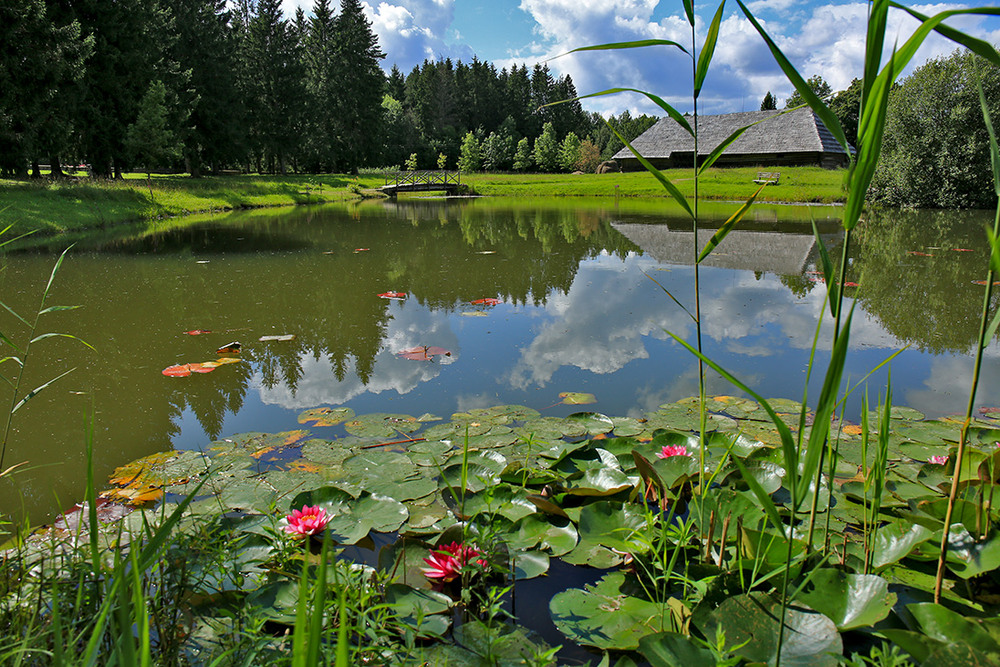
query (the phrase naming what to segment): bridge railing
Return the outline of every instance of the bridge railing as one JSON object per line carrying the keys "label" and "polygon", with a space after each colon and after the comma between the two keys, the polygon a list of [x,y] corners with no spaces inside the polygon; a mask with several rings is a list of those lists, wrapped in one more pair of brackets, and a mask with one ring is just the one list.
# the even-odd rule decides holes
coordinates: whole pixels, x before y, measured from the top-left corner
{"label": "bridge railing", "polygon": [[438,185],[460,185],[461,171],[427,170],[418,170],[414,171],[398,171],[385,174],[385,185],[402,186],[409,186],[423,185],[427,186]]}

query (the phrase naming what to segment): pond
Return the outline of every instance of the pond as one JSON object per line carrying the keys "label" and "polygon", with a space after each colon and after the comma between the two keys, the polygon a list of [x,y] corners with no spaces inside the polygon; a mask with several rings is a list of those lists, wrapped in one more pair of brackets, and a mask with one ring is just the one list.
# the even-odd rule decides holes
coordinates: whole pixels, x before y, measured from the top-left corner
{"label": "pond", "polygon": [[[298,415],[311,407],[347,406],[359,414],[377,412],[448,417],[455,411],[505,404],[525,405],[556,417],[583,410],[630,417],[697,393],[697,363],[666,331],[692,340],[694,321],[669,295],[694,308],[691,227],[663,202],[456,199],[383,202],[244,212],[174,221],[163,231],[136,233],[123,230],[75,244],[56,277],[47,303],[83,307],[42,317],[39,331],[71,333],[94,347],[64,338],[43,340],[31,349],[25,384],[33,387],[67,370],[75,369],[32,400],[17,415],[4,464],[27,463],[1,484],[3,514],[40,523],[84,494],[88,422],[92,422],[95,474],[102,481],[117,466],[159,450],[204,448],[217,438],[252,431],[275,432],[299,428]],[[850,254],[848,297],[857,303],[844,386],[854,386],[891,354],[906,348],[891,364],[894,403],[911,406],[931,417],[965,411],[978,318],[988,257],[982,229],[985,213],[900,213],[868,221]],[[818,315],[824,311],[825,287],[817,275],[819,255],[810,220],[834,257],[841,246],[836,207],[759,206],[703,265],[701,273],[703,329],[706,353],[762,395],[800,400]],[[23,315],[33,314],[64,240],[54,239],[47,246],[3,257],[2,300]],[[216,348],[240,341],[242,362],[181,378],[162,375],[167,366],[216,360]],[[977,406],[1000,404],[999,347],[989,347]],[[702,244],[735,206],[714,205],[700,235]],[[3,312],[0,330],[22,343],[27,333]],[[592,393],[597,402],[584,406],[564,404],[563,392]],[[885,389],[886,369],[867,379],[872,401]],[[739,394],[725,379],[709,377],[710,394]],[[442,349],[428,360],[410,359],[400,353],[424,346]],[[846,417],[857,420],[864,385],[847,400]],[[828,347],[829,328],[820,331],[820,351]]]}

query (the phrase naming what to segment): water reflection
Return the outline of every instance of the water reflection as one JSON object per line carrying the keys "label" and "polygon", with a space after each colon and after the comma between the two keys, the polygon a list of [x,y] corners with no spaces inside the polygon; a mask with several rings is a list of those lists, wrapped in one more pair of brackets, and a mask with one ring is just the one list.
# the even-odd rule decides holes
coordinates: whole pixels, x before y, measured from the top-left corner
{"label": "water reflection", "polygon": [[[0,497],[7,512],[32,511],[36,517],[81,496],[85,413],[94,412],[98,477],[130,459],[172,447],[203,447],[213,438],[238,432],[297,428],[297,412],[323,404],[347,404],[359,411],[439,414],[503,403],[550,407],[562,390],[592,392],[600,401],[591,408],[610,414],[634,414],[697,392],[693,358],[664,333],[692,336],[692,321],[647,274],[686,304],[692,304],[691,232],[658,210],[663,203],[566,203],[406,200],[399,202],[234,214],[157,233],[135,231],[77,246],[56,281],[51,303],[84,304],[84,309],[48,316],[48,329],[72,332],[96,346],[97,354],[66,340],[47,341],[30,361],[29,374],[36,385],[74,365],[78,370],[19,412],[9,460],[51,465],[22,474]],[[963,409],[980,289],[972,284],[988,261],[975,216],[873,219],[851,254],[849,296],[858,298],[848,373],[855,381],[901,345],[912,344],[893,366],[896,399],[933,414]],[[799,398],[818,314],[824,311],[825,287],[814,280],[818,257],[808,220],[814,217],[832,254],[840,251],[833,209],[815,209],[791,223],[786,209],[765,208],[719,246],[716,259],[701,272],[706,352],[764,395]],[[24,313],[32,313],[55,258],[49,251],[8,254],[3,279],[4,300]],[[212,359],[215,348],[232,340],[242,341],[246,363],[226,366],[206,375],[175,379],[159,374],[168,365]],[[430,363],[405,360],[396,353],[419,344],[441,346],[453,354]],[[996,346],[991,348],[981,403],[997,402]],[[710,392],[733,393],[733,388],[719,378],[709,378]],[[292,341],[258,343],[260,335],[293,334]],[[385,291],[407,292],[405,302],[378,298]],[[503,300],[494,308],[470,304],[484,296]],[[2,319],[0,331],[17,331],[10,319]],[[576,409],[559,405],[548,413],[565,414]],[[195,328],[214,332],[203,336],[184,335]]]}

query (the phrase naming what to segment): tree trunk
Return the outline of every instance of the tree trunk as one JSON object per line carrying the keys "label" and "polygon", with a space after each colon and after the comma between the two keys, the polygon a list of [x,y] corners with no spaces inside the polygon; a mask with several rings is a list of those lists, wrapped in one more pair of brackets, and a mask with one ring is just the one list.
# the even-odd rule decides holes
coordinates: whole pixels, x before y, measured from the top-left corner
{"label": "tree trunk", "polygon": [[41,174],[40,167],[37,159],[32,159],[32,163],[31,178],[36,179],[41,179]]}
{"label": "tree trunk", "polygon": [[51,170],[50,175],[54,178],[65,178],[66,176],[62,168],[60,156],[55,155],[55,156],[50,157],[50,168]]}

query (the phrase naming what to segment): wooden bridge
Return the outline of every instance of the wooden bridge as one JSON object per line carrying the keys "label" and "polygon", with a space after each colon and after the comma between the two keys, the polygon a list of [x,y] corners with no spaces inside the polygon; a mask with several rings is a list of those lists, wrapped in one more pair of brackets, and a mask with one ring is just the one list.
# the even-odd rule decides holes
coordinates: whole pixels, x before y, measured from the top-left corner
{"label": "wooden bridge", "polygon": [[458,194],[464,189],[460,181],[460,171],[426,171],[403,171],[385,174],[385,185],[379,189],[390,197],[394,197],[401,192],[420,192],[443,191],[450,195]]}

